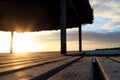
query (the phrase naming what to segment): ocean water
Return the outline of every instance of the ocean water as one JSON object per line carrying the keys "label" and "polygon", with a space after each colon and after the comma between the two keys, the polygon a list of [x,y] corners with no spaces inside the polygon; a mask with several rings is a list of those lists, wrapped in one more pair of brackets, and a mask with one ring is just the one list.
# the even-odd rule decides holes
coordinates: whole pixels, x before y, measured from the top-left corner
{"label": "ocean water", "polygon": [[[90,50],[89,51],[85,51],[84,50],[85,54],[91,55],[98,54],[119,54],[120,56],[120,50]],[[30,54],[28,55],[35,54],[61,54],[60,51],[53,51],[49,52],[17,52],[12,54]],[[78,51],[68,51],[67,54],[71,53],[69,54],[73,53],[71,54],[76,54],[80,52]],[[8,53],[0,53],[1,54],[10,54]]]}
{"label": "ocean water", "polygon": [[93,50],[91,51],[86,51],[86,54],[120,54],[120,50]]}

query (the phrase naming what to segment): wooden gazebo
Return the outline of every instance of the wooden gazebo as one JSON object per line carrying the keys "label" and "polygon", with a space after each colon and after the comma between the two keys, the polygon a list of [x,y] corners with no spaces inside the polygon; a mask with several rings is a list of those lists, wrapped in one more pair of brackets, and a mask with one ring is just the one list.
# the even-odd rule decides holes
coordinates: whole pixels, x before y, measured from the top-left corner
{"label": "wooden gazebo", "polygon": [[79,43],[80,47],[79,49],[80,53],[82,51],[82,47],[81,26],[83,24],[91,24],[93,21],[93,10],[91,7],[89,3],[89,0],[1,0],[0,3],[0,31],[11,31],[11,46],[10,53],[12,53],[12,41],[14,33],[14,31],[19,32],[30,32],[46,30],[55,30],[60,29],[61,31],[61,54],[66,54],[66,28],[79,27]]}

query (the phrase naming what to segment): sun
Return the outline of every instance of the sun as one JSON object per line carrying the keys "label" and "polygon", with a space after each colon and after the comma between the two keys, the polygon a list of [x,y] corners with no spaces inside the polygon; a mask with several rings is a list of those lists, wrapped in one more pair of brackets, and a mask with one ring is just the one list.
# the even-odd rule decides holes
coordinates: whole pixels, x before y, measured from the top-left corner
{"label": "sun", "polygon": [[43,48],[44,47],[40,44],[38,44],[33,41],[31,36],[27,33],[18,33],[14,32],[13,45],[13,52],[34,52],[41,51]]}

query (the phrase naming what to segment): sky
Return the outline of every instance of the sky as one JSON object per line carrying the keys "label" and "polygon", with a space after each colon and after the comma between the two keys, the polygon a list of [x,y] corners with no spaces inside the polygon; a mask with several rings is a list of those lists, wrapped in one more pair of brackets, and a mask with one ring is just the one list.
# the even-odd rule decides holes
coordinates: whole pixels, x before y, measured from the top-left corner
{"label": "sky", "polygon": [[[94,10],[94,23],[92,24],[82,25],[82,45],[83,43],[82,49],[85,50],[92,50],[102,48],[120,47],[120,10],[120,0],[90,0],[90,3],[92,7]],[[60,30],[53,30],[51,31],[44,31],[28,33],[15,33],[14,42],[14,51],[17,52],[30,52],[47,51],[60,51]],[[78,28],[73,28],[71,29],[67,29],[67,50],[69,51],[73,50],[77,50],[79,49],[78,40]],[[0,32],[0,52],[9,52],[10,42],[10,32]]]}

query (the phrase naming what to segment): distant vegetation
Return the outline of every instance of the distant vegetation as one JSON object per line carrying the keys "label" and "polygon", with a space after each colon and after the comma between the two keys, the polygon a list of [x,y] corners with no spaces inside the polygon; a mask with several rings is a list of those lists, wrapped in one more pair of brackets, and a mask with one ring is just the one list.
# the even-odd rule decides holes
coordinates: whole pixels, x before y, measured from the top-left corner
{"label": "distant vegetation", "polygon": [[120,50],[120,47],[115,47],[117,48],[109,48],[97,49],[95,50]]}

